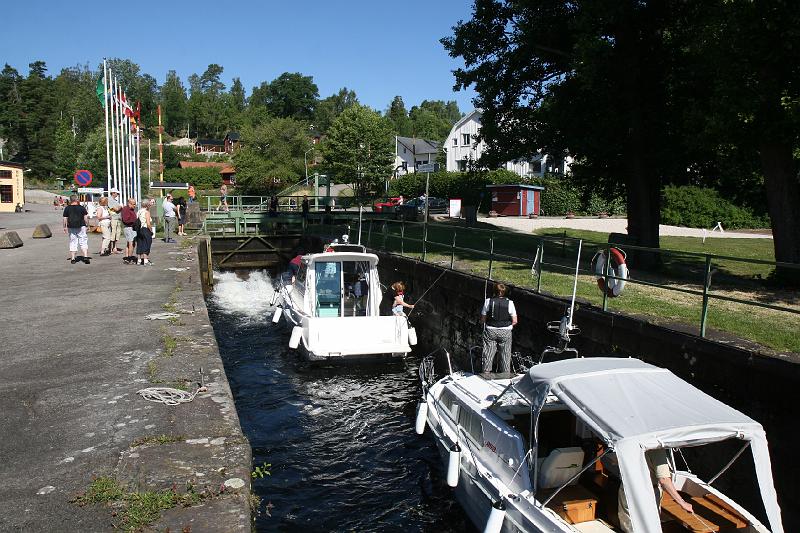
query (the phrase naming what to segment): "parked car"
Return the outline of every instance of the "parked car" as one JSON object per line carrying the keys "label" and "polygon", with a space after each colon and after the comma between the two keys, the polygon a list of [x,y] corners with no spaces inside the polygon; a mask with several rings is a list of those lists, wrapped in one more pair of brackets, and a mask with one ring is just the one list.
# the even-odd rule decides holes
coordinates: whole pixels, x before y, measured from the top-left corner
{"label": "parked car", "polygon": [[[415,198],[395,208],[400,217],[410,220],[419,219],[424,216],[425,208],[425,201],[421,198]],[[448,212],[448,201],[444,199],[434,197],[430,197],[428,210],[429,214],[444,213]]]}
{"label": "parked car", "polygon": [[385,200],[377,202],[373,205],[373,211],[377,213],[394,213],[396,206],[397,206],[402,204],[403,198],[401,197],[392,197]]}

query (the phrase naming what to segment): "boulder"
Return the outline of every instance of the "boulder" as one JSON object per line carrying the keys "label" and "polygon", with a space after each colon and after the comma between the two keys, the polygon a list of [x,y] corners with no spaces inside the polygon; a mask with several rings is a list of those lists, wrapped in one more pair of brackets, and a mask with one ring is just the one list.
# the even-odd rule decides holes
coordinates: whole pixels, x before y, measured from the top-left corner
{"label": "boulder", "polygon": [[15,248],[23,246],[23,241],[15,231],[9,231],[4,233],[0,234],[0,249],[9,248]]}
{"label": "boulder", "polygon": [[47,224],[41,224],[36,226],[33,233],[32,238],[48,238],[52,237],[52,232]]}

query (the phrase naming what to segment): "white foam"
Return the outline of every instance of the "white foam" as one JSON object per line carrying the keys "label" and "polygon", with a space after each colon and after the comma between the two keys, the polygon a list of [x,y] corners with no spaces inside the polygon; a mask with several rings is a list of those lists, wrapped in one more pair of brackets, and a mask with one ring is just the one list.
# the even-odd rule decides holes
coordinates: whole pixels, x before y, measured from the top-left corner
{"label": "white foam", "polygon": [[226,313],[252,318],[263,319],[272,318],[267,316],[267,311],[271,308],[274,292],[271,276],[265,271],[252,271],[245,281],[232,272],[215,272],[212,299],[217,306]]}

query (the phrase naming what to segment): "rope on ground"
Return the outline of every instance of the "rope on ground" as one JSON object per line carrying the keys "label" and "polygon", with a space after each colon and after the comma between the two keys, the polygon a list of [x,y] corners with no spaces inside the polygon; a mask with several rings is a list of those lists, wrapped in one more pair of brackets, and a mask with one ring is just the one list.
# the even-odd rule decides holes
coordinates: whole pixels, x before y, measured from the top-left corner
{"label": "rope on ground", "polygon": [[188,403],[192,401],[199,392],[203,392],[207,390],[205,387],[200,387],[193,392],[186,391],[167,387],[152,387],[139,390],[137,394],[141,396],[145,400],[158,403],[162,403],[166,405],[178,405],[182,403]]}

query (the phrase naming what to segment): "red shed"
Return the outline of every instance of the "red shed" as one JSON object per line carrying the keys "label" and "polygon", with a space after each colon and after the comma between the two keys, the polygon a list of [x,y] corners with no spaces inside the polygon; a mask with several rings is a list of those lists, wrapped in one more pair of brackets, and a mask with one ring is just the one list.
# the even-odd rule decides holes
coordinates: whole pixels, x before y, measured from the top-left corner
{"label": "red shed", "polygon": [[539,214],[540,210],[540,196],[545,187],[540,186],[521,184],[506,184],[504,185],[486,185],[491,195],[491,209],[502,216],[527,216],[533,213]]}

